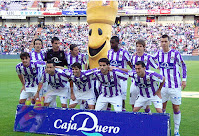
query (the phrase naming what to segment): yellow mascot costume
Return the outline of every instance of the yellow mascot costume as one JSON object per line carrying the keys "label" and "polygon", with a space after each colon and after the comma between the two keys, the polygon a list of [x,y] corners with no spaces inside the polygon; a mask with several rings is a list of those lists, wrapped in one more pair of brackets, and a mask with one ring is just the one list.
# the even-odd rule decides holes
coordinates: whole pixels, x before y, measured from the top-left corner
{"label": "yellow mascot costume", "polygon": [[89,40],[88,47],[89,61],[89,65],[91,69],[99,66],[98,64],[98,60],[101,58],[107,58],[107,53],[110,48],[110,40],[111,36],[112,26],[115,22],[116,14],[117,16],[118,6],[118,2],[116,1],[110,1],[110,5],[103,5],[103,1],[90,0],[87,5],[87,21],[89,25]]}

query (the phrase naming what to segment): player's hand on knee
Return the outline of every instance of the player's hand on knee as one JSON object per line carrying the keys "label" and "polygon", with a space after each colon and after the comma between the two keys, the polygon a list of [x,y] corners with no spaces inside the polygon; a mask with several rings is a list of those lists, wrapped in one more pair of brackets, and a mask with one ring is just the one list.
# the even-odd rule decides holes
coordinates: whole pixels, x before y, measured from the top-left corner
{"label": "player's hand on knee", "polygon": [[76,99],[76,98],[74,94],[71,94],[71,98],[74,102]]}
{"label": "player's hand on knee", "polygon": [[21,93],[23,90],[26,91],[25,88],[24,84],[21,89]]}
{"label": "player's hand on knee", "polygon": [[34,97],[34,98],[36,101],[38,97],[39,99],[39,92],[37,92]]}

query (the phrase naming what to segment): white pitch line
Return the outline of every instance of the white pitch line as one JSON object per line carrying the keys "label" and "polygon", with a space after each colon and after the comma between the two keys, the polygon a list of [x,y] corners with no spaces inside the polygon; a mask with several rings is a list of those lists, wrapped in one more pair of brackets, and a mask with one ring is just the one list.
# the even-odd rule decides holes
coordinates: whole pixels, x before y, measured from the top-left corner
{"label": "white pitch line", "polygon": [[199,98],[199,92],[186,92],[182,91],[181,93],[182,97],[189,98]]}

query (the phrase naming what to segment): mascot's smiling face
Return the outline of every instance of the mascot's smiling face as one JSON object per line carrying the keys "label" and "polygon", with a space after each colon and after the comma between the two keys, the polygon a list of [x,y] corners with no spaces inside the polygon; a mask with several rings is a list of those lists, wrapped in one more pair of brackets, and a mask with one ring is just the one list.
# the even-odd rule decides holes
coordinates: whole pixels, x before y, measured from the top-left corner
{"label": "mascot's smiling face", "polygon": [[103,51],[107,51],[106,49],[110,50],[110,43],[111,29],[110,31],[111,27],[111,26],[107,24],[96,23],[92,24],[91,24],[89,28],[89,41],[88,45],[89,55],[91,57],[96,57],[101,52],[106,53]]}
{"label": "mascot's smiling face", "polygon": [[93,68],[98,67],[98,60],[101,58],[106,58],[108,50],[110,50],[110,41],[112,26],[108,24],[98,23],[94,23],[89,26],[89,41],[88,46],[89,62],[90,60],[92,62],[92,66],[89,67]]}

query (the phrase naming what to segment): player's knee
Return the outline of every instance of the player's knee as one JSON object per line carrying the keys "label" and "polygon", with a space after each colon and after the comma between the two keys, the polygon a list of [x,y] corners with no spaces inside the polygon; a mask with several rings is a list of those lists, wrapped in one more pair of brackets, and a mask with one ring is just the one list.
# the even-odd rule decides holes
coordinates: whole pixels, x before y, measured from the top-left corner
{"label": "player's knee", "polygon": [[89,107],[89,109],[95,109],[95,106],[93,105],[88,105]]}
{"label": "player's knee", "polygon": [[25,104],[26,99],[20,99],[19,102],[19,104]]}
{"label": "player's knee", "polygon": [[179,105],[173,105],[173,111],[175,112],[179,112],[180,110],[180,109]]}
{"label": "player's knee", "polygon": [[67,108],[67,104],[61,104],[62,108]]}
{"label": "player's knee", "polygon": [[74,104],[70,105],[69,104],[69,108],[75,108],[77,106]]}

